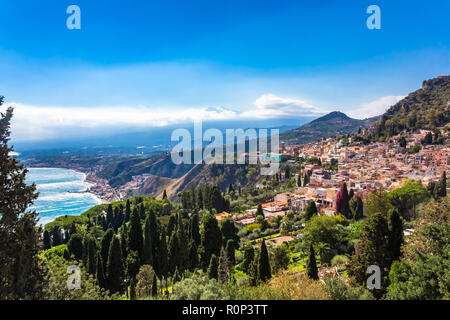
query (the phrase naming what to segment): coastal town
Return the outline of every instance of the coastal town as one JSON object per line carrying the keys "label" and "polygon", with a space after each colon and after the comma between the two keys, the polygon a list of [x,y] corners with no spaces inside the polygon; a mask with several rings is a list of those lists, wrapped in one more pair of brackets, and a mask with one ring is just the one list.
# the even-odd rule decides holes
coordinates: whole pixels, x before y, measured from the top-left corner
{"label": "coastal town", "polygon": [[[413,179],[419,179],[425,187],[431,182],[437,182],[444,171],[449,172],[450,168],[450,148],[448,143],[433,145],[424,145],[417,153],[408,152],[423,141],[432,132],[428,130],[420,130],[405,139],[406,145],[401,146],[401,135],[393,136],[386,142],[378,142],[365,145],[352,141],[352,137],[341,139],[330,138],[319,142],[299,145],[285,145],[281,154],[288,165],[297,165],[299,159],[303,159],[302,166],[302,172],[309,173],[309,182],[298,187],[292,192],[281,193],[276,195],[273,200],[262,204],[264,215],[267,220],[277,216],[284,216],[288,210],[299,211],[305,211],[309,202],[314,201],[320,215],[336,215],[336,197],[343,183],[357,195],[363,199],[376,190],[390,191],[401,187],[406,180]],[[257,208],[248,210],[245,214],[232,216],[236,223],[242,225],[254,223]],[[220,221],[228,213],[223,213],[216,216]],[[441,128],[441,134],[445,136],[448,128]],[[335,164],[334,170],[329,170],[331,164]],[[294,179],[299,179],[296,173]]]}

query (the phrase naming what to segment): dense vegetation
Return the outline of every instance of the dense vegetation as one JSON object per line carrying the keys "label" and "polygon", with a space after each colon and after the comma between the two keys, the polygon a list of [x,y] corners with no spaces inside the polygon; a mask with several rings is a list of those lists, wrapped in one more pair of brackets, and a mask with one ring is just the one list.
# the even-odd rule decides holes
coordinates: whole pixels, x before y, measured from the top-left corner
{"label": "dense vegetation", "polygon": [[298,144],[311,142],[315,142],[323,138],[327,138],[339,135],[344,135],[354,133],[361,129],[369,127],[379,117],[376,117],[364,120],[353,119],[344,114],[345,113],[335,111],[312,121],[298,128],[284,132],[280,136],[280,142],[288,144]]}
{"label": "dense vegetation", "polygon": [[370,140],[383,140],[398,134],[403,131],[412,132],[418,129],[426,129],[433,130],[438,127],[445,125],[450,121],[450,77],[446,76],[424,81],[422,88],[408,95],[408,96],[391,107],[383,114],[379,122],[376,122],[373,131],[368,131],[366,134]]}

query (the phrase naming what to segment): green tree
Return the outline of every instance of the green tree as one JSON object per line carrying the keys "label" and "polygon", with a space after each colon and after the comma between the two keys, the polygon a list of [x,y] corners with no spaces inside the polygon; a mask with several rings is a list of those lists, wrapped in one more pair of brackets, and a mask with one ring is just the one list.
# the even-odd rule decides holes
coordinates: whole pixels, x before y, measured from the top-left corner
{"label": "green tree", "polygon": [[143,245],[142,264],[151,265],[153,264],[152,246],[151,237],[151,232],[150,219],[147,217],[145,221],[144,228]]}
{"label": "green tree", "polygon": [[[222,245],[222,234],[215,216],[209,213],[203,214],[202,221],[201,244],[204,249],[202,260],[204,264],[211,260],[211,255],[215,253],[216,257],[220,254],[220,249]],[[205,270],[207,266],[203,265],[202,266]]]}
{"label": "green tree", "polygon": [[207,272],[209,278],[212,279],[218,279],[218,259],[216,255],[214,254],[212,254]]}
{"label": "green tree", "polygon": [[137,210],[133,210],[131,217],[129,234],[128,245],[130,251],[136,251],[138,254],[139,259],[141,259],[142,255],[143,245],[143,233],[141,224],[141,220],[139,214]]}
{"label": "green tree", "polygon": [[[398,209],[399,213],[406,218],[410,218],[411,215],[414,217],[416,216],[416,205],[425,200],[428,196],[428,192],[422,185],[421,180],[414,180],[410,179],[405,182],[401,188],[396,189],[392,191],[387,194],[387,198],[394,207]],[[409,213],[412,209],[412,214]]]}
{"label": "green tree", "polygon": [[310,250],[309,257],[307,263],[307,274],[310,279],[317,280],[319,279],[318,274],[318,270],[316,262],[316,258],[313,246],[312,247],[312,243],[310,246]]}
{"label": "green tree", "polygon": [[115,235],[111,242],[108,254],[107,271],[107,286],[111,293],[122,292],[123,288],[124,270],[124,266],[122,258],[122,253],[119,239]]}
{"label": "green tree", "polygon": [[112,229],[108,229],[104,235],[101,242],[101,250],[100,248],[103,264],[104,262],[104,270],[108,270],[107,269],[108,256],[112,240],[114,236],[114,233]]}
{"label": "green tree", "polygon": [[131,217],[131,204],[129,199],[127,199],[126,204],[125,217],[124,219],[125,223],[129,222]]}
{"label": "green tree", "polygon": [[[36,289],[41,280],[43,272],[40,266],[40,261],[36,256],[38,251],[37,242],[38,235],[36,231],[37,212],[26,210],[38,196],[35,185],[27,185],[25,181],[27,169],[9,154],[14,151],[8,144],[10,133],[10,123],[14,110],[10,107],[5,112],[0,114],[0,239],[0,299],[23,299],[36,297],[40,293]],[[3,97],[0,97],[0,107],[3,103]]]}
{"label": "green tree", "polygon": [[388,216],[389,239],[388,248],[390,255],[391,263],[396,260],[399,260],[401,255],[401,246],[403,243],[403,223],[401,218],[397,210],[390,210]]}
{"label": "green tree", "polygon": [[446,188],[447,182],[446,175],[446,171],[444,170],[441,177],[440,181],[438,182],[437,189],[437,196],[440,197],[445,197],[447,193]]}
{"label": "green tree", "polygon": [[359,240],[355,255],[352,258],[349,269],[349,274],[354,277],[357,284],[364,284],[366,280],[366,274],[367,268],[371,265],[377,265],[380,269],[382,273],[382,288],[373,291],[375,297],[379,298],[384,294],[386,282],[383,278],[387,276],[387,271],[390,265],[390,254],[388,250],[389,242],[389,232],[387,218],[386,214],[379,212],[368,217],[364,224],[360,240]]}
{"label": "green tree", "polygon": [[189,227],[190,229],[189,234],[191,238],[195,241],[196,246],[200,245],[201,241],[201,238],[199,224],[199,218],[198,213],[194,213],[190,218],[190,222]]}
{"label": "green tree", "polygon": [[238,229],[235,225],[233,219],[231,218],[224,218],[220,223],[220,227],[222,234],[222,239],[224,248],[227,244],[229,240],[231,240],[238,244],[240,240],[239,236],[237,235]]}
{"label": "green tree", "polygon": [[70,254],[73,255],[76,260],[81,260],[83,255],[83,238],[81,234],[76,234],[72,235],[67,245]]}
{"label": "green tree", "polygon": [[46,250],[50,249],[51,247],[51,241],[49,232],[46,230],[45,229],[43,236],[43,249]]}
{"label": "green tree", "polygon": [[318,211],[316,205],[314,201],[309,201],[308,205],[305,212],[305,220],[309,220],[314,217],[317,216]]}
{"label": "green tree", "polygon": [[235,241],[230,239],[227,243],[225,249],[226,253],[231,265],[234,266],[235,264],[235,249],[239,247]]}
{"label": "green tree", "polygon": [[103,288],[107,287],[106,286],[106,281],[105,274],[102,260],[101,255],[98,251],[97,253],[97,257],[96,273],[96,278],[99,286]]}
{"label": "green tree", "polygon": [[[161,284],[164,277],[166,280],[166,286],[167,284],[167,279],[169,270],[168,253],[167,241],[166,236],[165,230],[163,227],[161,234],[159,251],[158,252],[158,259],[159,257],[158,266]],[[161,291],[162,289],[162,284],[161,286]]]}
{"label": "green tree", "polygon": [[352,214],[352,215],[355,220],[359,220],[363,218],[364,214],[364,206],[361,197],[357,196],[354,196],[350,201],[350,207]]}
{"label": "green tree", "polygon": [[136,279],[135,278],[139,271],[140,265],[139,260],[139,256],[137,251],[131,250],[128,254],[126,259],[125,262],[127,276],[130,281],[134,279]]}
{"label": "green tree", "polygon": [[87,272],[93,275],[97,274],[96,273],[96,260],[97,252],[96,243],[95,239],[91,236],[87,236],[87,257],[86,266]]}
{"label": "green tree", "polygon": [[277,273],[278,271],[286,269],[288,267],[290,259],[289,255],[284,245],[280,245],[282,246],[278,246],[274,249],[272,261],[272,269],[274,273]]}
{"label": "green tree", "polygon": [[230,260],[225,249],[222,246],[219,259],[218,274],[218,278],[221,283],[225,283],[229,280],[232,268],[232,265]]}
{"label": "green tree", "polygon": [[271,271],[270,266],[269,257],[267,249],[264,238],[261,244],[258,267],[258,280],[264,282],[271,278]]}
{"label": "green tree", "polygon": [[256,217],[261,216],[263,217],[261,218],[265,218],[262,206],[261,204],[258,204],[256,213]]}
{"label": "green tree", "polygon": [[250,244],[249,244],[245,247],[244,251],[244,255],[243,260],[241,264],[243,269],[246,273],[249,273],[250,267],[255,257],[255,251],[252,245]]}
{"label": "green tree", "polygon": [[189,264],[188,269],[191,271],[196,270],[194,269],[198,267],[199,260],[198,257],[198,249],[194,240],[191,240],[188,247],[189,255]]}
{"label": "green tree", "polygon": [[152,287],[152,296],[155,297],[157,296],[157,279],[156,274],[155,272],[153,276]]}

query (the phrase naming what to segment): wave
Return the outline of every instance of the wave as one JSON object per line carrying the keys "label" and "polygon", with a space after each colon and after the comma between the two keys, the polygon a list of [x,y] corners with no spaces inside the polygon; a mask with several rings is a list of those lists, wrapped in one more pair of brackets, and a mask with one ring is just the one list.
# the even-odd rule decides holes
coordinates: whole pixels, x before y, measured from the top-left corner
{"label": "wave", "polygon": [[38,212],[39,224],[45,224],[52,221],[59,216],[70,215],[78,215],[103,202],[94,194],[86,192],[93,184],[86,182],[86,174],[71,169],[49,168],[29,168],[29,173],[27,177],[27,183],[35,183],[40,196],[35,201],[33,205],[29,209]]}

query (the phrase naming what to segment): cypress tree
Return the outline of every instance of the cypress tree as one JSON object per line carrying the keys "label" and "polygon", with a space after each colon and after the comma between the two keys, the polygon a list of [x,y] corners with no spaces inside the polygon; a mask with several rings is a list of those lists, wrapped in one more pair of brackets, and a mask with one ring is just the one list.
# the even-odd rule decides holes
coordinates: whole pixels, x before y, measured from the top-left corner
{"label": "cypress tree", "polygon": [[352,199],[354,195],[354,190],[351,188],[349,192],[349,199]]}
{"label": "cypress tree", "polygon": [[139,215],[141,220],[144,220],[146,217],[145,208],[144,204],[141,204],[139,207]]}
{"label": "cypress tree", "polygon": [[218,278],[221,283],[225,283],[229,280],[229,276],[231,272],[232,266],[229,258],[226,251],[225,251],[223,247],[221,249],[221,253],[219,258],[218,277]]}
{"label": "cypress tree", "polygon": [[60,229],[59,227],[54,227],[52,233],[52,242],[53,246],[58,246],[62,244],[61,238]]}
{"label": "cypress tree", "polygon": [[51,241],[49,232],[46,230],[45,229],[43,236],[43,249],[46,250],[50,249],[51,247]]}
{"label": "cypress tree", "polygon": [[112,240],[114,236],[114,233],[112,229],[108,229],[104,235],[101,242],[101,252],[102,260],[104,264],[104,270],[106,270],[108,260],[108,256]]}
{"label": "cypress tree", "polygon": [[155,297],[157,296],[157,280],[156,273],[153,274],[152,289],[152,296]]}
{"label": "cypress tree", "polygon": [[188,267],[189,261],[188,243],[188,239],[182,218],[181,214],[178,214],[177,233],[178,245],[180,252],[180,258],[178,267],[180,272],[183,273],[186,268]]}
{"label": "cypress tree", "polygon": [[307,269],[307,273],[308,277],[314,280],[318,280],[319,279],[318,275],[318,271],[317,267],[315,253],[312,244],[310,246],[310,252],[308,260]]}
{"label": "cypress tree", "polygon": [[235,241],[233,240],[228,240],[225,251],[226,251],[228,259],[229,259],[231,266],[234,266],[235,264],[235,250],[237,246]]}
{"label": "cypress tree", "polygon": [[446,190],[446,171],[444,170],[441,177],[440,181],[438,182],[437,195],[439,197],[445,197],[447,193]]}
{"label": "cypress tree", "polygon": [[67,245],[70,255],[74,255],[75,260],[81,260],[83,255],[83,239],[81,235],[79,234],[74,234],[70,239]]}
{"label": "cypress tree", "polygon": [[176,268],[173,275],[172,279],[172,283],[175,284],[175,283],[180,281],[181,279],[180,272],[179,274],[178,268]]}
{"label": "cypress tree", "polygon": [[165,189],[164,190],[162,198],[163,200],[166,199],[167,199],[167,193]]}
{"label": "cypress tree", "polygon": [[309,220],[315,216],[317,216],[317,212],[318,212],[315,202],[311,200],[311,202],[310,200],[306,209],[305,216],[305,220]]}
{"label": "cypress tree", "polygon": [[103,266],[103,262],[101,256],[101,255],[98,251],[97,253],[97,257],[96,274],[96,278],[99,286],[103,288],[105,288],[106,285],[105,280],[106,282],[105,275]]}
{"label": "cypress tree", "polygon": [[129,199],[128,198],[126,202],[125,217],[125,223],[130,221],[131,213],[131,204]]}
{"label": "cypress tree", "polygon": [[401,255],[401,246],[403,242],[403,224],[400,216],[397,210],[391,209],[388,214],[389,241],[388,248],[389,252],[391,256],[391,263],[396,260],[399,260]]}
{"label": "cypress tree", "polygon": [[258,204],[256,213],[256,217],[261,216],[264,218],[265,218],[262,206],[261,204]]}
{"label": "cypress tree", "polygon": [[[216,254],[216,258],[219,255],[222,244],[222,234],[220,229],[218,225],[217,219],[212,214],[208,213],[203,215],[202,220],[202,225],[203,227],[201,237],[201,245],[204,249],[202,260],[203,264],[208,263],[212,254]],[[207,266],[203,265],[202,268],[205,270]]]}
{"label": "cypress tree", "polygon": [[[167,278],[169,269],[168,260],[168,252],[166,236],[165,230],[166,229],[162,228],[158,256],[159,259],[158,266],[160,278],[161,283],[164,277],[165,278],[167,283]],[[162,287],[161,285],[161,289],[162,291]]]}
{"label": "cypress tree", "polygon": [[210,262],[207,273],[209,278],[212,279],[218,279],[218,260],[216,255],[212,253],[211,257]]}
{"label": "cypress tree", "polygon": [[198,257],[198,253],[197,249],[198,249],[194,240],[191,240],[189,244],[188,250],[189,252],[189,263],[188,267],[190,271],[196,270],[194,269],[198,267],[199,260]]}
{"label": "cypress tree", "polygon": [[356,209],[354,213],[354,216],[355,220],[359,220],[363,218],[363,213],[364,209],[363,207],[363,203],[362,199],[358,196],[356,196]]}
{"label": "cypress tree", "polygon": [[127,228],[126,224],[123,224],[120,230],[120,240],[122,252],[123,259],[126,259],[128,254],[128,235]]}
{"label": "cypress tree", "polygon": [[149,214],[150,233],[151,241],[152,253],[153,261],[153,265],[152,265],[156,273],[159,275],[159,267],[158,265],[159,261],[157,257],[160,250],[160,241],[159,226],[154,212],[151,208]]}
{"label": "cypress tree", "polygon": [[139,260],[140,260],[137,251],[131,250],[128,254],[128,255],[125,261],[126,271],[129,280],[130,279],[135,279],[136,275],[138,274],[140,265]]}
{"label": "cypress tree", "polygon": [[135,280],[132,278],[130,282],[130,300],[134,300],[136,299],[136,295]]}
{"label": "cypress tree", "polygon": [[70,254],[67,248],[65,248],[63,254],[63,258],[68,261],[70,261]]}
{"label": "cypress tree", "polygon": [[107,284],[109,289],[111,293],[121,292],[123,284],[124,268],[121,251],[120,242],[118,238],[114,236],[111,242],[108,255],[107,270]]}
{"label": "cypress tree", "polygon": [[181,254],[179,246],[178,236],[178,232],[174,232],[171,238],[170,238],[168,251],[169,271],[170,274],[174,274],[176,268],[177,270],[179,266],[180,266]]}
{"label": "cypress tree", "polygon": [[89,236],[87,240],[87,253],[88,251],[87,258],[87,264],[86,262],[87,268],[87,272],[93,275],[95,275],[96,271],[96,254],[97,256],[95,239],[93,237]]}
{"label": "cypress tree", "polygon": [[[17,161],[15,157],[10,155],[13,150],[8,144],[10,135],[10,124],[13,113],[13,108],[9,107],[5,113],[0,113],[0,300],[7,299],[38,299],[41,291],[36,289],[43,276],[37,256],[38,250],[37,243],[38,235],[36,227],[37,219],[37,212],[26,210],[38,196],[35,184],[27,185],[26,180],[27,169]],[[0,108],[3,104],[4,98],[0,95]]]}
{"label": "cypress tree", "polygon": [[172,234],[175,229],[177,224],[177,220],[176,215],[172,214],[171,216],[170,214],[169,221],[167,227],[167,235],[169,238],[173,235]]}
{"label": "cypress tree", "polygon": [[200,245],[201,241],[201,238],[199,224],[199,218],[198,213],[194,213],[190,218],[190,232],[189,232],[191,237],[195,242],[196,246]]}
{"label": "cypress tree", "polygon": [[143,244],[143,248],[142,263],[147,265],[151,265],[153,264],[152,245],[151,238],[151,234],[150,219],[147,217],[145,221],[144,229]]}
{"label": "cypress tree", "polygon": [[255,251],[252,245],[249,244],[245,247],[244,252],[244,257],[242,263],[242,265],[244,272],[249,273],[251,264],[254,260],[255,256]]}
{"label": "cypress tree", "polygon": [[111,204],[109,204],[107,208],[106,219],[106,223],[109,228],[110,225],[113,226],[113,209]]}
{"label": "cypress tree", "polygon": [[299,174],[297,178],[297,185],[298,187],[302,187],[302,185],[301,174]]}
{"label": "cypress tree", "polygon": [[310,180],[310,178],[308,174],[306,173],[305,173],[303,181],[303,186],[307,186]]}
{"label": "cypress tree", "polygon": [[142,257],[143,243],[143,234],[140,217],[138,212],[137,211],[136,206],[134,211],[133,209],[133,211],[131,217],[128,244],[129,250],[131,251],[133,250],[137,252],[139,259],[143,258]]}
{"label": "cypress tree", "polygon": [[263,239],[261,246],[259,259],[258,268],[258,280],[264,282],[269,279],[271,278],[271,274],[269,258],[267,248],[265,244],[265,240]]}

